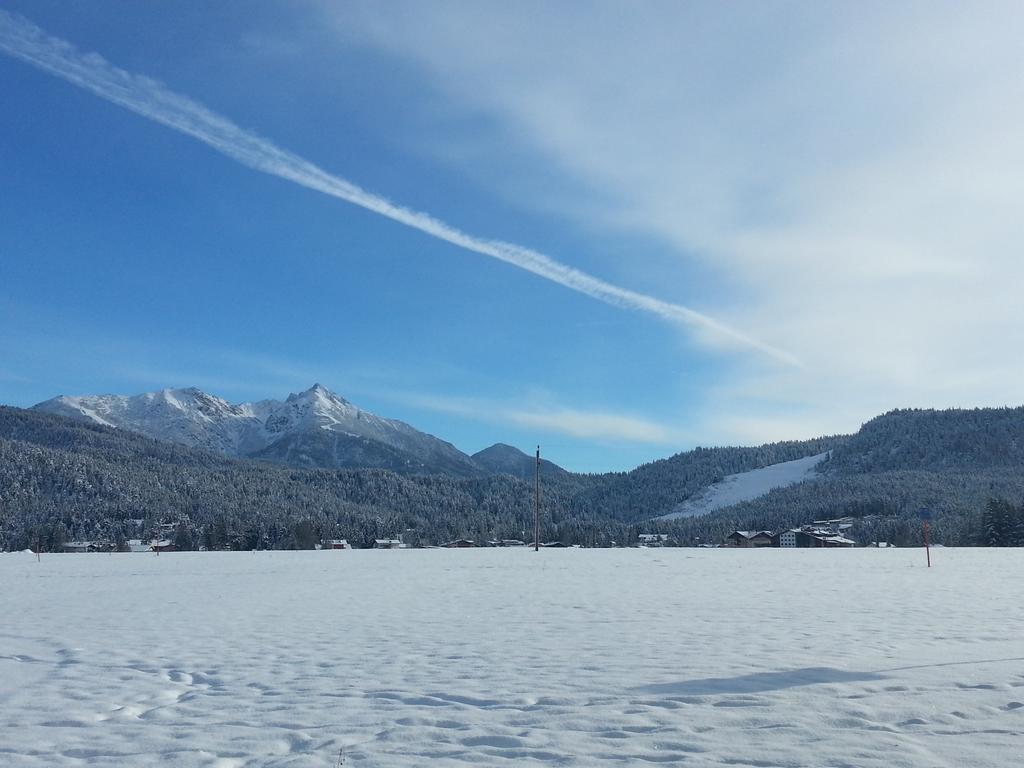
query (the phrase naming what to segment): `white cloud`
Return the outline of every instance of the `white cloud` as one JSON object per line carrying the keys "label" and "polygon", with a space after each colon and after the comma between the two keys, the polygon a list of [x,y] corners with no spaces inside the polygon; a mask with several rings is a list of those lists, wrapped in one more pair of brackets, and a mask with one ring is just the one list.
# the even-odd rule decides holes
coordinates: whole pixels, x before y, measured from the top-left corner
{"label": "white cloud", "polygon": [[[1024,219],[1018,210],[1024,195],[1024,49],[1018,41],[1024,10],[1020,3],[645,3],[640,4],[455,3],[324,6],[343,40],[369,44],[414,63],[448,106],[489,115],[497,125],[492,152],[511,141],[544,168],[560,168],[573,195],[588,187],[599,192],[581,203],[566,196],[563,209],[598,232],[610,225],[663,238],[678,247],[681,274],[694,259],[709,265],[730,281],[734,296],[717,314],[785,347],[804,363],[803,369],[768,369],[755,360],[732,367],[729,380],[708,394],[699,433],[796,437],[804,430],[853,430],[867,417],[896,406],[998,405],[1020,401],[1024,317],[1018,308],[1024,277]],[[639,255],[621,270],[636,274],[648,268]],[[551,173],[538,174],[548,187]]]}
{"label": "white cloud", "polygon": [[520,427],[579,438],[621,440],[626,442],[680,446],[684,441],[684,436],[670,426],[637,416],[604,411],[584,410],[555,405],[548,402],[532,402],[528,396],[510,403],[476,398],[441,396],[392,391],[378,394],[382,398],[401,402],[417,408],[456,415],[475,421]]}
{"label": "white cloud", "polygon": [[1,370],[0,371],[0,382],[4,382],[22,384],[33,383],[33,379],[17,374]]}

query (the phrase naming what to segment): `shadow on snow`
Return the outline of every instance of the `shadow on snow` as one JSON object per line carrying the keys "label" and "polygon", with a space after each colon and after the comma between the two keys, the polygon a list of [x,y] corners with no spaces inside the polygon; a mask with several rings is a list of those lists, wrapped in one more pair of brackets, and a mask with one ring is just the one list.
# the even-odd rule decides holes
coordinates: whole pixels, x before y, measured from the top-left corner
{"label": "shadow on snow", "polygon": [[873,672],[860,672],[824,667],[810,667],[776,672],[753,673],[729,678],[708,678],[646,685],[633,689],[640,692],[652,694],[687,695],[700,695],[754,693],[764,692],[817,684],[884,680],[886,676]]}

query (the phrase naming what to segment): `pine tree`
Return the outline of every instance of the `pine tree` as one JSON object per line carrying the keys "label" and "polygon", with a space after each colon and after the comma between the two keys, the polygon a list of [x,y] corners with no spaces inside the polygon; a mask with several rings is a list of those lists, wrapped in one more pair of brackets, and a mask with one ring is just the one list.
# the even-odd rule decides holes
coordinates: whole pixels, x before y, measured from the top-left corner
{"label": "pine tree", "polygon": [[1011,546],[1014,538],[1015,508],[1004,499],[992,497],[987,501],[983,517],[983,544],[990,547]]}
{"label": "pine tree", "polygon": [[1010,534],[1009,536],[1010,540],[1009,545],[1011,546],[1020,547],[1024,546],[1024,503],[1020,506],[1011,506]]}
{"label": "pine tree", "polygon": [[175,547],[179,551],[191,551],[193,548],[193,541],[190,529],[185,522],[179,522],[176,528],[173,542]]}

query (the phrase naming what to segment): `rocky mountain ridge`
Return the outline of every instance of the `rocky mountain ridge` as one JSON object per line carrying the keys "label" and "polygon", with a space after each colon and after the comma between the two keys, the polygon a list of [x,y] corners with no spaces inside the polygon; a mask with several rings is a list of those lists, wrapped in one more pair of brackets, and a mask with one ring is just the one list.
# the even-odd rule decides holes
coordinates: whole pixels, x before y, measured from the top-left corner
{"label": "rocky mountain ridge", "polygon": [[[272,400],[235,404],[194,387],[178,389],[169,388],[132,396],[114,395],[60,396],[35,405],[34,410],[82,419],[234,458],[251,458],[304,468],[382,468],[406,474],[446,474],[458,477],[472,477],[509,471],[489,460],[486,453],[479,462],[444,440],[418,430],[403,421],[381,417],[359,407],[317,383],[303,392],[290,394],[284,401]],[[517,475],[524,461],[532,461],[525,453],[504,445],[501,451],[512,473]],[[520,454],[513,461],[505,448]]]}

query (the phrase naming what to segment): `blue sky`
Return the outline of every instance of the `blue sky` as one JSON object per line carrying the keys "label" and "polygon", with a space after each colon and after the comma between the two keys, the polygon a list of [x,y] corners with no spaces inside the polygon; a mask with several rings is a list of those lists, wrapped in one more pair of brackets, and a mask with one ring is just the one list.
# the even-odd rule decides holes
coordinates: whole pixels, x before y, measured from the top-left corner
{"label": "blue sky", "polygon": [[[979,4],[968,15],[955,4],[669,3],[568,5],[464,3],[253,3],[192,8],[150,3],[65,4],[36,1],[4,5],[0,52],[26,45],[17,33],[33,25],[75,47],[46,42],[49,52],[98,72],[126,71],[144,103],[135,112],[13,55],[0,55],[0,402],[26,406],[57,394],[122,393],[193,384],[234,401],[283,396],[318,381],[373,412],[406,420],[471,452],[497,441],[541,446],[551,459],[578,471],[622,469],[696,445],[750,443],[854,430],[867,418],[894,407],[1016,404],[1024,326],[1016,307],[1022,267],[1019,162],[1024,156],[1017,5]],[[540,275],[439,237],[433,222],[416,229],[370,210],[381,197],[484,241],[500,241],[543,253]],[[234,124],[221,152],[166,124],[169,93]],[[294,164],[303,161],[361,189],[359,206],[312,189],[308,173],[295,181]],[[290,155],[267,174],[238,161],[237,145],[254,135]]]}

